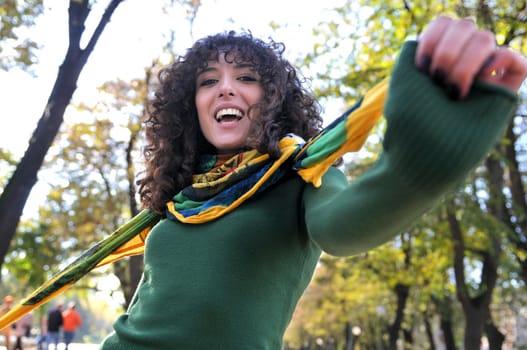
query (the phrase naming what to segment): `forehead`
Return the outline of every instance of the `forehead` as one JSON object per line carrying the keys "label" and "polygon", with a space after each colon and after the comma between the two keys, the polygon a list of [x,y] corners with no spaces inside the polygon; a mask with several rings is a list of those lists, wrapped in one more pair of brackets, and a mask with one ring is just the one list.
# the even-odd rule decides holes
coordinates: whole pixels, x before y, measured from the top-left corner
{"label": "forehead", "polygon": [[234,69],[248,69],[255,70],[255,66],[253,62],[247,59],[242,56],[232,52],[220,52],[215,55],[211,55],[210,59],[197,71],[198,75],[208,71],[214,70],[220,66],[226,64],[230,65]]}

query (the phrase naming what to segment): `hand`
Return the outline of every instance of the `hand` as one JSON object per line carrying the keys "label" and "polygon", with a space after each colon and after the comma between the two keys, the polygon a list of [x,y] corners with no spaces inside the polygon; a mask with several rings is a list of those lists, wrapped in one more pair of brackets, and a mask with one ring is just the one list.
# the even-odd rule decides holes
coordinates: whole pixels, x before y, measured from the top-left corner
{"label": "hand", "polygon": [[507,88],[516,92],[520,87],[527,75],[527,60],[520,54],[505,47],[498,47],[494,35],[489,31],[478,29],[473,21],[466,19],[456,20],[443,15],[431,22],[419,39],[418,47],[415,59],[417,67],[422,71],[428,74],[439,84],[445,87],[447,93],[454,99],[461,99],[466,97],[475,79],[480,80]]}

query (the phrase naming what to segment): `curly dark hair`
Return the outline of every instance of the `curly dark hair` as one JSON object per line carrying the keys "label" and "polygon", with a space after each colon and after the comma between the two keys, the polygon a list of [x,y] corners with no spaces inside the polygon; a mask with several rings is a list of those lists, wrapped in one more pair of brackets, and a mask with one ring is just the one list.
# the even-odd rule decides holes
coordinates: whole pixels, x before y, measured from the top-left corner
{"label": "curly dark hair", "polygon": [[267,43],[247,32],[237,33],[232,31],[206,37],[198,41],[181,57],[160,71],[158,75],[159,84],[148,106],[148,118],[145,123],[147,144],[144,150],[146,169],[138,181],[140,198],[143,206],[159,213],[164,213],[166,202],[191,182],[199,154],[214,152],[214,148],[205,139],[200,130],[195,102],[196,80],[199,72],[205,68],[211,60],[218,60],[220,54],[230,57],[237,62],[250,63],[259,75],[263,93],[263,100],[251,108],[257,112],[258,117],[254,122],[255,126],[252,131],[252,147],[275,158],[280,157],[279,140],[288,133],[294,133],[306,139],[314,135],[322,126],[319,104],[303,85],[303,81],[294,66],[283,57],[285,45],[271,40]]}

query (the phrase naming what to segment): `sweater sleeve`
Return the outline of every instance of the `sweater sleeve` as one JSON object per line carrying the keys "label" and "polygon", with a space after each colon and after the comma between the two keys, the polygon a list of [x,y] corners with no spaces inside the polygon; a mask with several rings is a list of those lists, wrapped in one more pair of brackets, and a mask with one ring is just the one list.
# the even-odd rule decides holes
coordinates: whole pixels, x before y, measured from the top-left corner
{"label": "sweater sleeve", "polygon": [[387,128],[383,144],[383,149],[376,163],[354,183],[348,186],[333,172],[326,174],[320,189],[308,187],[304,194],[305,219],[309,235],[323,250],[332,255],[351,255],[370,249],[387,241],[406,228],[422,214],[432,208],[446,192],[455,189],[470,171],[485,157],[496,142],[515,110],[517,102],[516,93],[500,87],[476,82],[465,100],[455,101],[447,97],[443,89],[432,82],[430,78],[415,67],[414,60],[417,42],[406,42],[391,73],[388,95],[384,108],[384,115],[387,121]]}

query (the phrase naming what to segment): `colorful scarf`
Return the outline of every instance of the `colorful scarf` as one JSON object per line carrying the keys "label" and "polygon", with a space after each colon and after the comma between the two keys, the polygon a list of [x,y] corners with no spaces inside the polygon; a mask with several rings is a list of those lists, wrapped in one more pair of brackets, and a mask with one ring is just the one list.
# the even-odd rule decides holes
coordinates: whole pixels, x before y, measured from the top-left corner
{"label": "colorful scarf", "polygon": [[[357,151],[361,148],[371,129],[382,114],[388,86],[388,78],[371,90],[358,102],[340,117],[307,142],[293,135],[289,135],[280,140],[281,157],[273,160],[266,154],[261,154],[254,150],[238,154],[216,167],[216,157],[206,157],[201,161],[202,172],[194,176],[192,185],[182,190],[167,205],[166,218],[192,224],[203,223],[215,219],[232,211],[249,198],[279,181],[288,171],[295,170],[303,180],[317,187],[321,185],[322,175],[345,153]],[[152,227],[161,219],[160,215],[145,209],[106,238],[97,243],[11,310],[0,318],[0,329],[7,327],[32,310],[47,302],[67,289],[94,268],[102,266],[124,257],[143,253],[145,240]]]}

